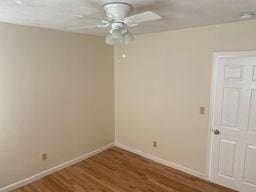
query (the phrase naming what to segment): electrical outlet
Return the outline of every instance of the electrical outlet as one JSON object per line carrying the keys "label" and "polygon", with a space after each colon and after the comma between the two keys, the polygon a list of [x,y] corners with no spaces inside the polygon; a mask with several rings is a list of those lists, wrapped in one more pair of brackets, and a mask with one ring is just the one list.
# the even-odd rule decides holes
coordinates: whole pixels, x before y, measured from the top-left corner
{"label": "electrical outlet", "polygon": [[157,141],[153,141],[153,147],[157,147]]}
{"label": "electrical outlet", "polygon": [[200,114],[203,115],[205,114],[205,107],[200,107]]}
{"label": "electrical outlet", "polygon": [[43,161],[47,160],[48,156],[47,158],[47,153],[43,153],[42,155],[42,159]]}

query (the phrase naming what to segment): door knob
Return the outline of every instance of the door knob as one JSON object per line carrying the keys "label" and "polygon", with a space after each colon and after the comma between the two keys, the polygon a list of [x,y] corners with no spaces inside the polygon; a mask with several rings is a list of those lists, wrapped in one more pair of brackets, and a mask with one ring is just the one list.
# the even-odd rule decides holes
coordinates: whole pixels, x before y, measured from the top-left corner
{"label": "door knob", "polygon": [[221,134],[220,133],[220,131],[216,129],[215,131],[214,129],[214,134],[217,135]]}

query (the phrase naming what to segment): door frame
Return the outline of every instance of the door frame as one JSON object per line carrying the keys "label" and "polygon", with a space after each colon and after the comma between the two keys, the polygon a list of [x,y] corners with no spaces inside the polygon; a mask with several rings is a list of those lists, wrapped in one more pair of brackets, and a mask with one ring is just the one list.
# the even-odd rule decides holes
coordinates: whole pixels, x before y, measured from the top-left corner
{"label": "door frame", "polygon": [[219,58],[228,57],[247,57],[256,56],[256,51],[233,51],[229,52],[213,52],[212,70],[210,96],[209,112],[208,129],[208,143],[207,156],[207,160],[206,169],[207,167],[206,173],[209,181],[214,182],[213,179],[212,174],[212,162],[213,134],[214,113],[215,109],[215,103],[216,97],[215,99],[216,93],[217,76],[218,68],[218,62]]}

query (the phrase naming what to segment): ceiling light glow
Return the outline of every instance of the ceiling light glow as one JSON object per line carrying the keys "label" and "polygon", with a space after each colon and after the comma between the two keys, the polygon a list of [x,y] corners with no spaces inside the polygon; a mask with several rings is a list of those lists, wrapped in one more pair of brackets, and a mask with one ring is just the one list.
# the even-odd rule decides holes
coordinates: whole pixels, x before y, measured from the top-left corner
{"label": "ceiling light glow", "polygon": [[19,5],[23,5],[23,2],[20,0],[15,0],[14,2]]}
{"label": "ceiling light glow", "polygon": [[78,18],[84,18],[84,15],[80,14],[74,14],[71,16]]}

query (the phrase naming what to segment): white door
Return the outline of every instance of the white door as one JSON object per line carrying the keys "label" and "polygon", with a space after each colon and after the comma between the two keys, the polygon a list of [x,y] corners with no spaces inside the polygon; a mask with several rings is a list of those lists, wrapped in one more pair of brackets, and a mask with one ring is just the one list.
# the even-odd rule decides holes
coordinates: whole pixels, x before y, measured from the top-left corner
{"label": "white door", "polygon": [[248,52],[246,53],[220,54],[216,55],[214,85],[213,107],[212,130],[212,143],[211,166],[211,177],[212,181],[225,186],[236,189],[243,192],[256,192],[256,52]]}

